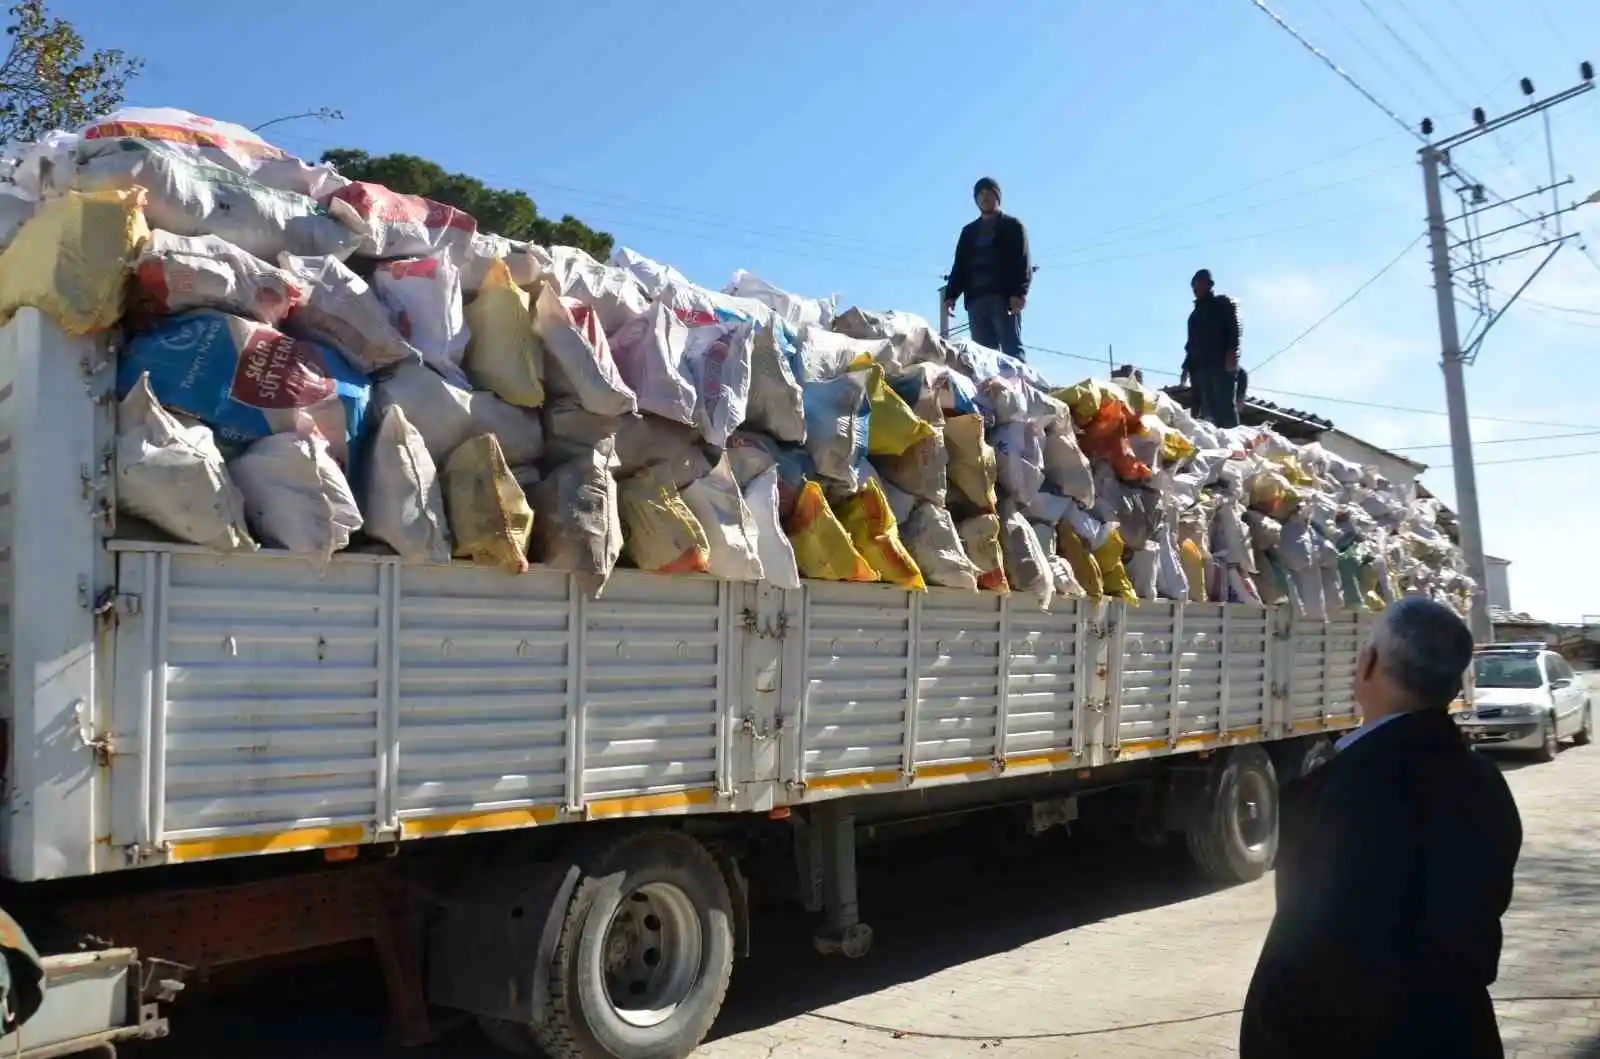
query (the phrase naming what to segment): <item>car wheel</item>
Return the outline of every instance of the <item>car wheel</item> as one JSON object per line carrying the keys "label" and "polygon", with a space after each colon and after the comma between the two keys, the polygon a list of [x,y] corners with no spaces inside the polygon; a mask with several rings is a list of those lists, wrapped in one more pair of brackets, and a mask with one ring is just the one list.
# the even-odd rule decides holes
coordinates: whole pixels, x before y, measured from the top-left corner
{"label": "car wheel", "polygon": [[1592,741],[1592,733],[1591,729],[1593,705],[1591,702],[1585,702],[1582,712],[1582,722],[1579,730],[1573,738],[1573,745],[1578,746],[1589,745]]}
{"label": "car wheel", "polygon": [[1546,763],[1554,761],[1559,751],[1556,720],[1553,714],[1546,716],[1542,719],[1540,733],[1540,745],[1536,753],[1537,760]]}

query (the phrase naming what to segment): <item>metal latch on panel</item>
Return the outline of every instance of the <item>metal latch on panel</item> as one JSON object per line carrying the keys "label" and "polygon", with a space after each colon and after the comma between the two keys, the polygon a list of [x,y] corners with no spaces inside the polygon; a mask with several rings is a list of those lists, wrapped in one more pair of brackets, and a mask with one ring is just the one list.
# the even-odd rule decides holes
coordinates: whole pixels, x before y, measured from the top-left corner
{"label": "metal latch on panel", "polygon": [[[90,609],[97,618],[114,613],[124,616],[136,616],[142,612],[142,596],[132,593],[118,593],[114,587],[107,587],[96,596]],[[80,597],[87,607],[88,578],[80,578]]]}
{"label": "metal latch on panel", "polygon": [[763,742],[772,738],[781,727],[781,718],[770,728],[757,722],[754,718],[746,716],[741,719],[740,728],[741,732],[747,734],[756,742]]}
{"label": "metal latch on panel", "polygon": [[785,637],[787,630],[787,613],[780,610],[771,623],[763,629],[757,612],[749,608],[745,608],[741,613],[742,624],[745,629],[760,636],[781,639]]}
{"label": "metal latch on panel", "polygon": [[87,704],[82,700],[77,700],[74,705],[74,712],[77,723],[77,733],[81,743],[93,753],[99,767],[109,767],[114,750],[111,738],[106,734],[95,729],[88,717]]}

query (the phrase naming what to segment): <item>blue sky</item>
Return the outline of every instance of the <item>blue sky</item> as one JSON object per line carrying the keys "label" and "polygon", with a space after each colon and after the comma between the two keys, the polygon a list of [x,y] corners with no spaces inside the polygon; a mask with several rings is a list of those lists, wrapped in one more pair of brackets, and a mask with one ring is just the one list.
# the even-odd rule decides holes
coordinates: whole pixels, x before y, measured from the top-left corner
{"label": "blue sky", "polygon": [[[247,124],[328,105],[344,112],[343,122],[293,121],[269,130],[276,143],[311,158],[332,145],[415,153],[498,185],[525,188],[546,214],[572,213],[715,287],[740,266],[792,290],[931,316],[975,177],[991,174],[1002,183],[1006,208],[1027,222],[1038,271],[1024,337],[1040,347],[1174,371],[1181,356],[1189,274],[1203,265],[1241,302],[1249,367],[1278,350],[1396,256],[1422,228],[1422,193],[1412,140],[1244,0],[1147,0],[1126,4],[1010,0],[987,13],[955,0],[825,0],[777,7],[752,0],[590,0],[583,4],[388,1],[365,9],[279,0],[264,23],[260,6],[165,0],[159,20],[137,5],[55,0],[94,46],[121,46],[147,61],[129,102],[176,106]],[[1478,455],[1487,549],[1511,560],[1512,605],[1557,620],[1600,612],[1600,561],[1578,549],[1600,525],[1600,454],[1534,460],[1600,448],[1600,206],[1581,217],[1594,263],[1569,246],[1498,325],[1468,377]],[[1531,76],[1543,94],[1576,82],[1579,59],[1600,60],[1600,6],[1589,0],[1529,0],[1517,6],[1480,0],[1282,0],[1273,6],[1409,121],[1431,114],[1442,131],[1463,127],[1474,103],[1499,114],[1519,104],[1515,77]],[[1434,304],[1424,248],[1419,245],[1351,305],[1251,378],[1261,395],[1328,416],[1344,429],[1436,465],[1423,480],[1446,500],[1453,494],[1446,447],[1444,417],[1347,402],[1443,410]],[[1529,120],[1457,158],[1503,195],[1528,191],[1547,170],[1542,129]],[[1555,112],[1558,173],[1575,175],[1583,195],[1600,188],[1600,91]],[[1055,380],[1072,382],[1092,364],[1036,351],[1033,360]],[[1514,290],[1531,262],[1526,257],[1491,270],[1494,287]]]}

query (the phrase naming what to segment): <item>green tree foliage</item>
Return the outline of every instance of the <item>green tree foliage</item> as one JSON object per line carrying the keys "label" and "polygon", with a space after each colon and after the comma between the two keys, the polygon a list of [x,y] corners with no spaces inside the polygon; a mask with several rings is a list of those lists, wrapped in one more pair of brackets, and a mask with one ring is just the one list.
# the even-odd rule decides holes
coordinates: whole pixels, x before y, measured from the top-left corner
{"label": "green tree foliage", "polygon": [[118,107],[122,102],[125,84],[141,70],[143,62],[116,49],[102,49],[85,54],[85,42],[70,22],[50,15],[43,0],[22,0],[10,7],[9,48],[0,69],[0,142],[31,140],[53,128],[73,128]]}
{"label": "green tree foliage", "polygon": [[474,177],[449,172],[429,160],[406,154],[372,156],[363,150],[342,148],[325,151],[321,161],[334,164],[341,174],[351,179],[381,184],[397,192],[418,195],[464,210],[476,219],[480,230],[547,246],[554,245],[578,246],[602,261],[610,255],[614,244],[612,235],[592,229],[570,214],[557,221],[540,215],[532,198],[522,191],[493,189]]}

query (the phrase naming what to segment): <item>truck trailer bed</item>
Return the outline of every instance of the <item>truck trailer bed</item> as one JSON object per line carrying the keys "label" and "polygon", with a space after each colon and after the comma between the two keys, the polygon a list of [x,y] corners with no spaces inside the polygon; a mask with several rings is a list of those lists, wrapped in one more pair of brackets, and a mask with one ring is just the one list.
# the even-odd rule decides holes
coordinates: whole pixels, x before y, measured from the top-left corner
{"label": "truck trailer bed", "polygon": [[323,565],[271,552],[227,555],[131,538],[116,517],[110,351],[94,340],[69,338],[31,309],[0,330],[0,635],[8,732],[6,874],[27,881],[282,851],[342,847],[636,815],[773,811],[829,798],[1062,770],[1347,728],[1357,723],[1349,688],[1356,650],[1373,615],[1350,613],[1310,622],[1285,609],[1216,604],[1059,601],[1043,612],[1027,597],[812,582],[798,590],[618,570],[600,599],[585,597],[569,575],[539,566],[519,578],[461,563],[418,566],[388,556],[344,554]]}

